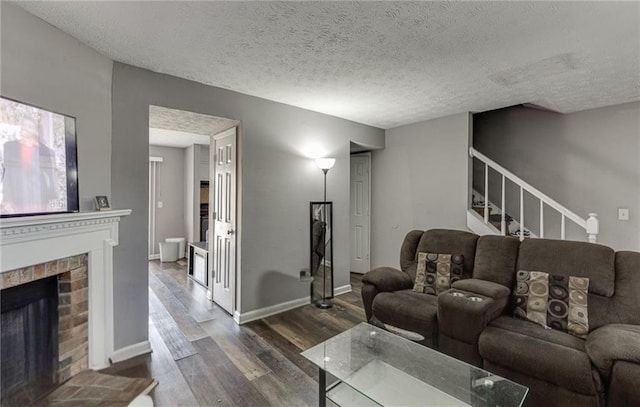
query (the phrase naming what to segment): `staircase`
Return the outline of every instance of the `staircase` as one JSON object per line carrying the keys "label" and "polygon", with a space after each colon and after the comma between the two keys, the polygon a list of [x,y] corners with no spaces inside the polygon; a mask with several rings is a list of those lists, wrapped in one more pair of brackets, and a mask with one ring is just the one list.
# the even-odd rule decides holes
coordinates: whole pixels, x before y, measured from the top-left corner
{"label": "staircase", "polygon": [[[471,209],[468,213],[468,224],[475,224],[476,229],[480,228],[484,234],[494,234],[520,237],[520,223],[506,212],[504,214],[505,230],[503,234],[502,227],[503,216],[501,208],[490,201],[485,205],[484,195],[474,189],[472,192],[472,202]],[[527,228],[523,228],[523,232],[524,238],[537,238],[538,236]],[[485,206],[488,206],[488,211],[489,215],[487,224],[484,223]]]}
{"label": "staircase", "polygon": [[[587,219],[582,218],[484,155],[470,146],[469,156],[476,159],[484,165],[484,193],[479,193],[474,190],[471,206],[467,212],[467,226],[475,233],[481,235],[493,234],[517,236],[521,241],[527,238],[545,238],[545,208],[558,212],[560,216],[560,240],[566,240],[566,221],[572,222],[585,231],[588,242],[596,243],[599,230],[599,221],[596,213],[589,213]],[[539,203],[539,224],[538,235],[533,234],[526,226],[525,213],[525,192],[535,198]],[[511,216],[502,208],[506,208],[506,182],[514,183],[519,189],[519,213]],[[501,197],[499,205],[489,201],[489,183],[490,169],[497,173],[501,180]]]}

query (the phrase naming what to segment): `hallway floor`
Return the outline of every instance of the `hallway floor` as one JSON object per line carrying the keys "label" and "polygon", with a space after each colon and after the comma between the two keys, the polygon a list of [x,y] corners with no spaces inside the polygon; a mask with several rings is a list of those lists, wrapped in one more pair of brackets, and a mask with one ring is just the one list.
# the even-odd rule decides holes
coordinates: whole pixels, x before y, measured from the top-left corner
{"label": "hallway floor", "polygon": [[152,377],[160,383],[150,394],[156,406],[291,406],[318,405],[318,369],[299,353],[365,320],[360,292],[361,275],[351,274],[352,292],[334,298],[334,308],[323,311],[310,304],[270,317],[238,326],[230,315],[206,299],[206,289],[188,278],[186,274],[186,262],[166,263],[152,260],[149,264],[149,337],[153,353],[115,364],[102,372],[134,377]]}

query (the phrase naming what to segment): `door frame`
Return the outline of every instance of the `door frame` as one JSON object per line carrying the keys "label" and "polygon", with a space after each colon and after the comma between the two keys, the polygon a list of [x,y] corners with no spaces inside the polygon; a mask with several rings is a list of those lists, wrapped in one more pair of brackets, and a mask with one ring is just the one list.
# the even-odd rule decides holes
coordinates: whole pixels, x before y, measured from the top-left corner
{"label": "door frame", "polygon": [[367,269],[371,270],[371,199],[372,193],[371,189],[372,183],[372,175],[371,171],[372,167],[372,153],[369,151],[365,152],[350,154],[349,170],[349,192],[350,190],[349,199],[349,229],[350,251],[349,268],[351,273],[351,261],[353,254],[354,247],[352,247],[351,234],[352,230],[351,205],[351,181],[352,183],[351,174],[351,157],[365,156],[368,157],[368,165],[367,169],[368,173],[368,195],[369,211],[367,229],[367,234],[368,255],[367,262],[368,266]]}
{"label": "door frame", "polygon": [[[236,216],[235,229],[236,249],[235,274],[234,289],[232,293],[232,315],[235,322],[239,323],[240,308],[241,300],[241,268],[242,214],[242,146],[241,139],[242,122],[238,120],[238,123],[222,131],[210,136],[209,161],[210,159],[209,174],[210,185],[209,192],[209,227],[207,239],[211,244],[210,251],[213,250],[213,238],[215,230],[215,219],[214,212],[215,192],[217,189],[215,185],[215,173],[216,169],[215,162],[215,141],[225,135],[231,130],[235,128],[236,142]],[[209,252],[208,261],[208,267],[207,298],[213,302],[213,280],[212,275],[214,256]]]}

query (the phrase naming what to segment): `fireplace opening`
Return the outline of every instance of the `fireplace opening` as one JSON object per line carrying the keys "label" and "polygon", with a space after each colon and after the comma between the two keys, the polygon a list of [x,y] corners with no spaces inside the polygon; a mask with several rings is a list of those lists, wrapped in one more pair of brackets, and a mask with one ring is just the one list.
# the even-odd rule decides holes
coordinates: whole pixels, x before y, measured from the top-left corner
{"label": "fireplace opening", "polygon": [[1,405],[24,405],[34,402],[56,386],[58,366],[58,276],[53,276],[2,290],[0,294],[1,310],[0,349],[1,377]]}

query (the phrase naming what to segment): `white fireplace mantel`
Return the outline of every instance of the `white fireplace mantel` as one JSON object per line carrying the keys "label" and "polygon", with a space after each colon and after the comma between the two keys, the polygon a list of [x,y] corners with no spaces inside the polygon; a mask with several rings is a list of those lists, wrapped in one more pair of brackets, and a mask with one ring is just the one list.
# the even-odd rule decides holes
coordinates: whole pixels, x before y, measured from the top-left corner
{"label": "white fireplace mantel", "polygon": [[118,223],[122,217],[131,214],[131,210],[113,210],[100,212],[85,212],[14,218],[5,218],[0,220],[0,273],[12,270],[80,254],[88,253],[89,323],[89,369],[100,369],[109,366],[109,359],[114,351],[113,276],[113,247],[118,246]]}

